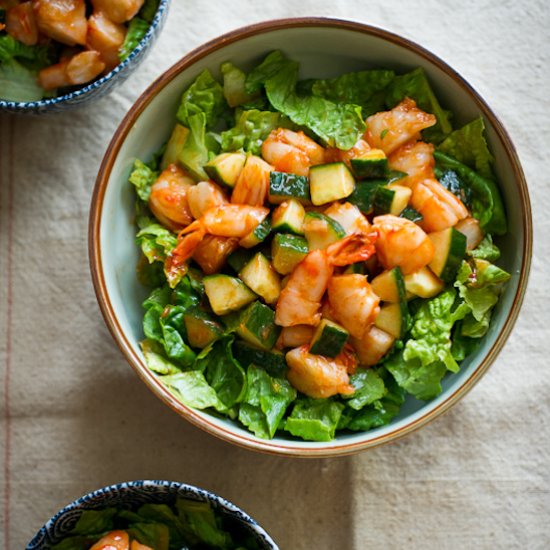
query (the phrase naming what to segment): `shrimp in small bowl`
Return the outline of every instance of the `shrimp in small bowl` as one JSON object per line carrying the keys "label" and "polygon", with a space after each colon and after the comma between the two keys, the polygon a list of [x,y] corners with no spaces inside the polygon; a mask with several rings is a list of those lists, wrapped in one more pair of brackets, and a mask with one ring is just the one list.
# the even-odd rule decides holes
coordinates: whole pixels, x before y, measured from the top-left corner
{"label": "shrimp in small bowl", "polygon": [[[502,130],[483,103],[454,73],[436,70],[440,62],[389,34],[358,24],[316,20],[306,41],[302,21],[261,24],[191,54],[164,75],[131,110],[111,145],[97,182],[90,227],[92,267],[96,289],[104,316],[133,368],[161,401],[197,426],[230,442],[256,450],[291,456],[335,456],[369,448],[409,433],[450,406],[479,378],[503,343],[516,316],[528,266],[523,247],[530,239],[523,178],[509,180],[519,169]],[[381,66],[370,99],[351,104],[353,81],[378,63],[368,55],[372,47],[386,42],[419,65],[394,71]],[[495,173],[483,172],[461,148],[483,132],[488,126],[486,157],[494,147]],[[328,64],[321,79],[310,55],[313,50]],[[176,214],[171,210],[169,176],[176,180]],[[468,122],[462,106],[484,117]],[[281,47],[258,60],[258,46],[267,52],[275,44]],[[362,74],[342,78],[342,65]],[[490,297],[479,309],[479,289]],[[363,52],[357,59],[349,54],[350,40],[355,52]]]}

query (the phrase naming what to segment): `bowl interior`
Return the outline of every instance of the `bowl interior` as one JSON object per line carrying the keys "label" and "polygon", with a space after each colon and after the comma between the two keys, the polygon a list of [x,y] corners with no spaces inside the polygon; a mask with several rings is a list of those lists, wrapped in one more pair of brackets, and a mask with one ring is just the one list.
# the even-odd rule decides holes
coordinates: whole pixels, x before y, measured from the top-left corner
{"label": "bowl interior", "polygon": [[198,502],[208,502],[214,510],[223,517],[224,523],[232,532],[239,533],[244,537],[252,537],[259,545],[262,550],[277,550],[277,546],[265,531],[246,513],[230,502],[208,491],[193,486],[171,481],[162,481],[145,480],[122,483],[102,488],[78,499],[61,510],[50,520],[44,526],[27,546],[27,550],[42,550],[63,540],[74,527],[85,510],[98,510],[113,507],[130,510],[135,510],[145,503],[158,504],[173,504],[178,497]]}
{"label": "bowl interior", "polygon": [[[232,42],[219,43],[216,50],[193,54],[195,62],[185,68],[163,87],[146,105],[124,138],[112,165],[102,205],[99,237],[101,270],[112,311],[116,313],[117,323],[123,335],[119,342],[129,355],[140,375],[170,406],[184,410],[143,366],[143,359],[138,343],[143,337],[141,322],[143,314],[140,304],[147,291],[136,280],[135,268],[139,249],[135,246],[134,193],[127,181],[134,159],[148,159],[167,139],[175,121],[174,115],[182,92],[203,69],[207,68],[219,77],[220,62],[230,60],[246,70],[254,66],[271,50],[278,49],[300,62],[301,77],[335,77],[345,72],[370,68],[393,68],[402,72],[420,66],[425,69],[441,103],[455,114],[455,128],[485,113],[483,105],[450,69],[446,71],[426,55],[409,49],[405,42],[396,43],[376,34],[335,26],[306,27],[294,26],[253,34]],[[235,424],[195,411],[189,411],[190,418],[242,444],[290,453],[318,449],[351,449],[355,446],[374,444],[426,418],[428,414],[436,411],[474,376],[485,358],[491,351],[508,318],[517,296],[528,247],[525,234],[526,200],[517,180],[518,173],[506,149],[504,141],[490,119],[485,116],[489,145],[496,159],[496,172],[507,210],[509,226],[514,229],[497,242],[503,253],[500,263],[513,275],[495,311],[491,328],[474,355],[463,362],[460,372],[446,377],[443,383],[444,391],[438,398],[426,403],[409,398],[398,416],[389,425],[364,433],[339,435],[335,441],[328,443],[308,443],[278,436],[271,442],[263,442]]]}

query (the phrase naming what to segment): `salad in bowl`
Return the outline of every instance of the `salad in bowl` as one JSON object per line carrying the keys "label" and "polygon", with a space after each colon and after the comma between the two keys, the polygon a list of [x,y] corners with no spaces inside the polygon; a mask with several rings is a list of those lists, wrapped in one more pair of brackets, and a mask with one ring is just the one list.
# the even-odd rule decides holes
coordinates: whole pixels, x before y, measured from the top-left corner
{"label": "salad in bowl", "polygon": [[427,402],[439,396],[447,373],[456,373],[490,328],[492,313],[511,276],[497,263],[501,252],[493,240],[507,233],[507,221],[481,117],[455,128],[453,114],[441,106],[422,67],[403,72],[383,67],[346,73],[332,79],[299,79],[299,63],[275,50],[247,74],[230,61],[223,62],[219,81],[205,68],[184,91],[174,116],[171,138],[152,158],[136,159],[128,181],[136,193],[137,246],[142,250],[136,276],[149,290],[143,305],[143,339],[140,345],[148,368],[183,405],[229,419],[264,440],[279,436],[320,442],[333,440],[339,434],[368,431],[390,423],[408,398]]}

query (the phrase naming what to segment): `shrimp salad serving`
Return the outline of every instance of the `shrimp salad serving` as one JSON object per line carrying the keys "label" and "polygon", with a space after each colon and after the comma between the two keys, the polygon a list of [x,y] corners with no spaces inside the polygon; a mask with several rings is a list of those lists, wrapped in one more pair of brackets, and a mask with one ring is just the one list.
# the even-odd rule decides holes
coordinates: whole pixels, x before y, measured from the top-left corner
{"label": "shrimp salad serving", "polygon": [[129,56],[145,35],[158,9],[159,0],[0,0],[0,99],[15,101],[34,101],[59,95],[68,90],[84,85],[109,72]]}
{"label": "shrimp salad serving", "polygon": [[137,242],[142,252],[137,271],[140,281],[152,290],[144,304],[142,350],[148,367],[183,404],[230,418],[263,439],[280,435],[327,442],[338,432],[364,431],[383,426],[397,416],[407,396],[426,401],[439,395],[446,372],[454,373],[488,331],[493,310],[510,275],[493,263],[501,255],[493,238],[507,233],[505,211],[492,170],[492,157],[485,140],[482,118],[454,130],[449,111],[442,109],[421,68],[402,75],[383,69],[370,69],[325,80],[298,80],[298,64],[275,50],[248,74],[228,61],[221,66],[222,83],[206,69],[184,90],[171,137],[149,163],[136,160],[129,179],[137,191]]}

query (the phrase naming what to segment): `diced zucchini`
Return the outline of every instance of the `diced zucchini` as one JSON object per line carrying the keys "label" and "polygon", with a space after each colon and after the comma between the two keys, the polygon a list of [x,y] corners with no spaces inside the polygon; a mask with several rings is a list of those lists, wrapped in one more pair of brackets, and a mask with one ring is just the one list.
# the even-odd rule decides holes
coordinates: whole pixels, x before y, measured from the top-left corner
{"label": "diced zucchini", "polygon": [[272,258],[273,266],[279,274],[286,275],[292,272],[298,263],[300,263],[309,252],[308,244],[305,238],[299,236],[279,233],[274,236],[272,243]]}
{"label": "diced zucchini", "polygon": [[361,340],[351,338],[351,343],[357,353],[358,360],[360,365],[365,367],[374,366],[387,354],[394,344],[395,338],[379,328],[372,326]]}
{"label": "diced zucchini", "polygon": [[305,217],[304,226],[304,233],[308,243],[309,250],[324,249],[333,243],[341,239],[346,235],[345,231],[340,224],[331,218],[319,212],[308,212]]}
{"label": "diced zucchini", "polygon": [[189,344],[193,347],[199,348],[203,348],[222,336],[223,332],[223,327],[205,312],[197,308],[186,311],[183,317]]}
{"label": "diced zucchini", "polygon": [[341,162],[312,166],[309,172],[311,200],[314,205],[321,205],[345,198],[352,194],[355,188],[355,179],[345,163]]}
{"label": "diced zucchini", "polygon": [[467,243],[467,239],[465,235],[452,227],[436,232],[431,232],[428,236],[434,246],[435,250],[433,260],[430,262],[429,266],[436,276],[446,282],[453,282],[466,252]]}
{"label": "diced zucchini", "polygon": [[298,235],[303,235],[303,230],[304,220],[306,213],[302,204],[297,199],[289,199],[281,204],[273,211],[272,218],[272,227],[275,232],[292,233]]}
{"label": "diced zucchini", "polygon": [[359,158],[351,159],[351,166],[354,174],[358,179],[375,178],[383,178],[387,176],[388,172],[388,161],[384,152],[379,149],[371,149]]}
{"label": "diced zucchini", "polygon": [[400,214],[400,217],[408,219],[411,221],[415,222],[419,222],[423,220],[423,216],[418,211],[413,208],[409,206],[405,207]]}
{"label": "diced zucchini", "polygon": [[275,304],[281,291],[280,278],[267,258],[259,251],[241,270],[239,275],[246,285],[265,300],[269,304]]}
{"label": "diced zucchini", "polygon": [[269,306],[265,305],[258,301],[255,301],[246,308],[241,314],[239,318],[239,324],[236,332],[247,342],[262,349],[270,350],[275,344],[279,335],[281,328],[275,324],[275,313]]}
{"label": "diced zucchini", "polygon": [[262,242],[267,238],[271,231],[271,222],[269,218],[266,218],[252,231],[246,236],[239,241],[240,245],[245,248],[251,248],[257,245]]}
{"label": "diced zucchini", "polygon": [[370,284],[373,290],[382,301],[395,303],[405,301],[406,297],[405,283],[400,267],[396,267],[385,271],[373,279]]}
{"label": "diced zucchini", "polygon": [[282,377],[285,375],[287,368],[285,357],[283,353],[277,350],[266,350],[255,347],[243,341],[236,340],[232,348],[235,359],[246,369],[251,364],[264,368],[271,376]]}
{"label": "diced zucchini", "polygon": [[385,184],[387,182],[377,180],[379,181],[374,181],[358,182],[352,194],[348,197],[347,201],[357,206],[362,213],[366,215],[371,214],[374,208],[374,202],[377,189]]}
{"label": "diced zucchini", "polygon": [[213,311],[218,315],[223,315],[232,311],[240,309],[257,298],[256,294],[241,281],[237,278],[221,274],[217,274],[204,277],[203,282],[205,288],[205,292],[208,298]]}
{"label": "diced zucchini", "polygon": [[358,274],[365,275],[367,270],[366,271],[366,267],[365,262],[358,262],[350,265],[344,270],[344,274]]}
{"label": "diced zucchini", "polygon": [[381,306],[378,316],[376,317],[375,326],[397,339],[404,337],[408,327],[408,319],[409,319],[407,306],[405,302],[401,302],[399,303],[389,303]]}
{"label": "diced zucchini", "polygon": [[204,167],[204,169],[208,176],[218,183],[233,188],[244,166],[246,159],[246,155],[243,153],[235,152],[233,153],[224,153],[217,156],[210,160]]}
{"label": "diced zucchini", "polygon": [[311,342],[310,353],[318,355],[322,355],[328,357],[336,357],[342,350],[349,338],[349,332],[338,324],[324,318],[316,329]]}
{"label": "diced zucchini", "polygon": [[424,267],[419,270],[404,277],[405,283],[405,288],[407,293],[424,298],[430,298],[435,296],[443,290],[445,285],[428,267]]}
{"label": "diced zucchini", "polygon": [[254,255],[254,252],[243,248],[239,248],[228,257],[227,262],[233,270],[237,273],[249,262]]}
{"label": "diced zucchini", "polygon": [[411,189],[407,187],[394,184],[387,186],[382,186],[377,189],[374,200],[374,210],[375,214],[391,214],[397,216],[404,210],[407,205],[412,193]]}
{"label": "diced zucchini", "polygon": [[288,199],[294,198],[304,204],[310,204],[310,189],[309,182],[307,177],[289,173],[273,171],[270,174],[269,195],[268,199],[271,204],[279,204]]}
{"label": "diced zucchini", "polygon": [[160,166],[162,171],[171,164],[179,164],[179,155],[184,145],[189,133],[189,129],[179,124],[176,124],[169,140],[167,143],[165,151]]}

